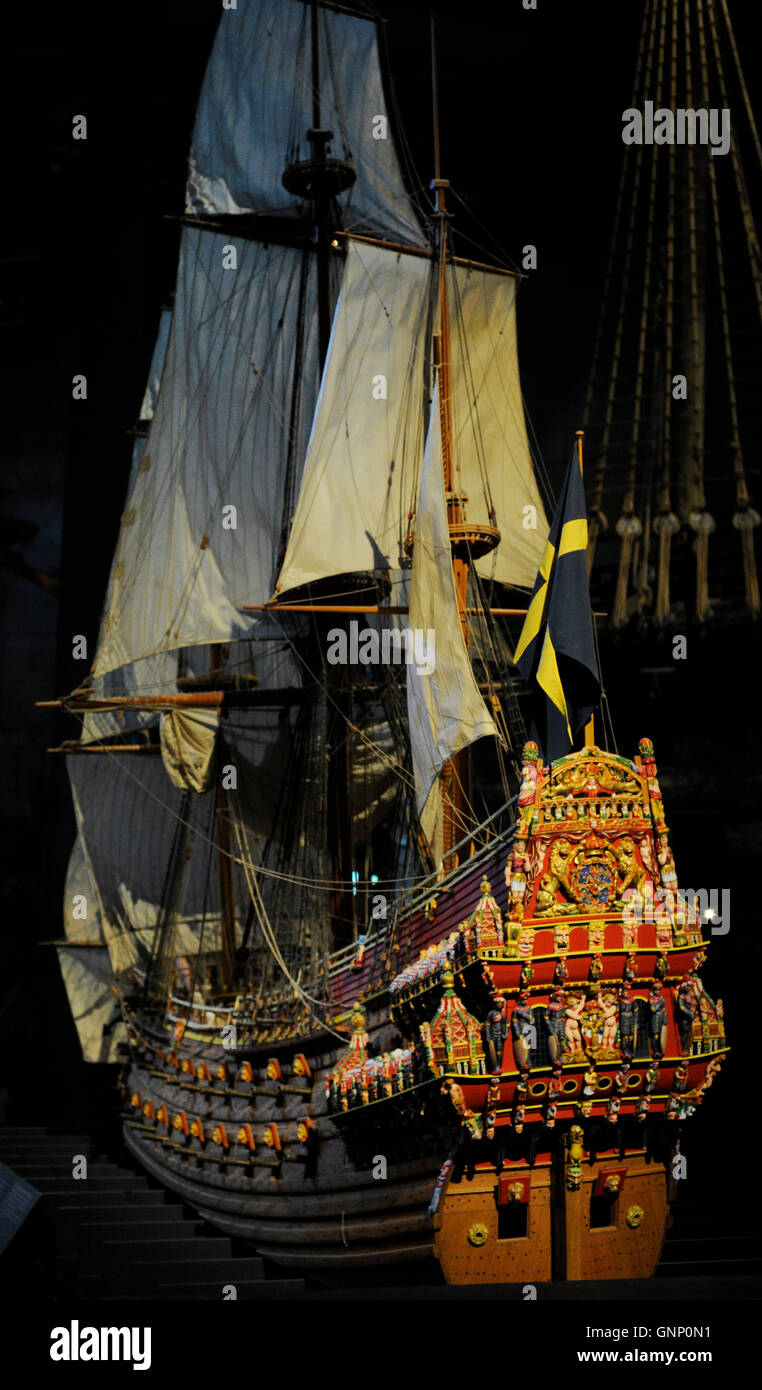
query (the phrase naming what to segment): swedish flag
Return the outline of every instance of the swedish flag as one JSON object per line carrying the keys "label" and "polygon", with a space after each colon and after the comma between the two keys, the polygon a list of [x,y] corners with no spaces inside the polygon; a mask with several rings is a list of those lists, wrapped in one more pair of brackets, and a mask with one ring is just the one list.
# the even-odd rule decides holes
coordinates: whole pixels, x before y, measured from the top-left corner
{"label": "swedish flag", "polygon": [[548,762],[571,752],[577,736],[599,703],[601,688],[589,594],[586,555],[588,535],[580,453],[574,447],[531,598],[525,622],[514,655],[514,663],[535,695],[534,723],[537,739]]}

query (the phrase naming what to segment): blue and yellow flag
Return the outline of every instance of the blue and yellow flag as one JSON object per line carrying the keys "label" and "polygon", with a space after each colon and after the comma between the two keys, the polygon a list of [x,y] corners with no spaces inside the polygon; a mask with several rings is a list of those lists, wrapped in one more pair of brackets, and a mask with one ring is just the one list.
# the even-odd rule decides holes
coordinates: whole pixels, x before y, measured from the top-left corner
{"label": "blue and yellow flag", "polygon": [[595,647],[586,560],[588,534],[580,456],[576,446],[570,461],[531,598],[528,612],[514,655],[514,663],[535,695],[534,723],[537,740],[548,763],[568,753],[599,702],[601,686]]}

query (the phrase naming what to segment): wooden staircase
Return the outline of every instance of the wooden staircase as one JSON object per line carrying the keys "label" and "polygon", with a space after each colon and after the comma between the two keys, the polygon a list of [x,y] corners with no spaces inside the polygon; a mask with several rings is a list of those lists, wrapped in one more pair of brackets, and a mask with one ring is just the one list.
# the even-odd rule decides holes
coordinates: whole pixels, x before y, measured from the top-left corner
{"label": "wooden staircase", "polygon": [[[233,1288],[238,1300],[286,1299],[305,1290],[302,1278],[266,1278],[263,1259],[234,1252],[232,1243],[144,1174],[124,1152],[103,1152],[103,1145],[89,1134],[67,1133],[41,1127],[0,1127],[0,1161],[41,1194],[40,1201],[9,1245],[0,1264],[0,1294],[11,1294],[20,1279],[30,1278],[55,1298],[230,1300]],[[87,1177],[74,1178],[75,1156],[87,1158]]]}

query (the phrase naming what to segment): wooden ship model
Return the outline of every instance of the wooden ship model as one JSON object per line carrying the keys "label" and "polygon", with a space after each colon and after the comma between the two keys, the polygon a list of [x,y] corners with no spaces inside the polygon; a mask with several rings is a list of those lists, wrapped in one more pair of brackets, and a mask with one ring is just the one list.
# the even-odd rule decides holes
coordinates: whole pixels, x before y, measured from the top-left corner
{"label": "wooden ship model", "polygon": [[[404,185],[391,136],[374,24],[330,4],[253,0],[222,15],[194,131],[177,292],[161,327],[95,661],[89,681],[59,703],[82,719],[81,738],[66,747],[79,832],[66,889],[67,940],[60,959],[85,1055],[95,1061],[123,1056],[124,1143],[147,1170],[215,1225],[279,1264],[308,1271],[378,1269],[436,1255],[449,1283],[649,1275],[660,1255],[681,1124],[702,1101],[726,1052],[721,1009],[704,991],[700,974],[708,942],[690,895],[679,895],[651,744],[644,739],[633,762],[588,743],[547,764],[522,725],[511,620],[523,620],[521,650],[549,631],[545,599],[565,562],[584,565],[585,511],[567,512],[582,466],[576,451],[551,535],[526,437],[515,342],[516,275],[455,257],[437,147],[434,208],[422,223]],[[415,647],[413,633],[436,637],[436,657]],[[578,618],[592,631],[587,586]],[[569,750],[579,724],[568,703]]]}

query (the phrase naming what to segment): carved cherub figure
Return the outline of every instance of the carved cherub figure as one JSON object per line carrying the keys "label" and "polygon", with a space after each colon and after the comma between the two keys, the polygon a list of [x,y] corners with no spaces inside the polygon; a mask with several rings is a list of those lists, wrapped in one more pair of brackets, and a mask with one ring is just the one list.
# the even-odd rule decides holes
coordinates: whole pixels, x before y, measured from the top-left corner
{"label": "carved cherub figure", "polygon": [[582,1051],[582,1038],[580,1024],[585,1002],[584,995],[570,995],[565,1011],[565,1034],[568,1046],[571,1051]]}
{"label": "carved cherub figure", "polygon": [[611,1050],[615,1049],[619,1009],[617,1000],[614,994],[607,992],[600,997],[603,1024],[602,1039],[602,1047]]}

